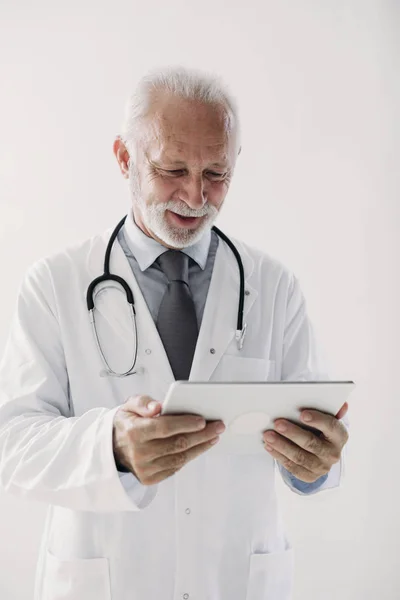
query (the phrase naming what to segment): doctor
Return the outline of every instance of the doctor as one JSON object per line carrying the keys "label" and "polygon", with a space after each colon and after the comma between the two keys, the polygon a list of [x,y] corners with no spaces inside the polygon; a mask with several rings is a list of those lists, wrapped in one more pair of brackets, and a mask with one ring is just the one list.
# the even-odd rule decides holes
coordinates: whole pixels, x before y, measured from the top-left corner
{"label": "doctor", "polygon": [[[276,421],[274,431],[265,432],[265,454],[221,457],[207,452],[223,433],[223,423],[197,421],[194,416],[160,416],[161,404],[169,385],[176,379],[205,380],[309,380],[326,379],[298,279],[277,260],[238,240],[233,240],[243,263],[245,280],[244,317],[247,327],[243,348],[239,350],[235,334],[240,280],[237,262],[228,244],[211,229],[226,197],[240,150],[240,126],[234,101],[218,79],[185,69],[170,69],[151,73],[141,81],[129,103],[123,132],[113,144],[120,171],[129,184],[131,209],[112,246],[109,271],[127,283],[134,297],[135,319],[129,309],[126,294],[118,281],[100,282],[94,292],[94,313],[88,313],[87,292],[91,282],[103,273],[106,249],[113,229],[34,263],[24,276],[0,369],[0,483],[9,493],[49,503],[37,568],[34,600],[289,600],[292,590],[293,550],[284,529],[275,491],[275,466],[293,492],[304,495],[340,486],[343,464],[342,450],[349,436],[342,420],[348,405],[334,418],[315,411],[305,411],[303,419],[321,432],[320,437],[283,420]],[[120,378],[111,374],[128,372],[134,355],[134,372]],[[95,334],[90,315],[95,317]],[[243,199],[243,215],[248,210]]]}

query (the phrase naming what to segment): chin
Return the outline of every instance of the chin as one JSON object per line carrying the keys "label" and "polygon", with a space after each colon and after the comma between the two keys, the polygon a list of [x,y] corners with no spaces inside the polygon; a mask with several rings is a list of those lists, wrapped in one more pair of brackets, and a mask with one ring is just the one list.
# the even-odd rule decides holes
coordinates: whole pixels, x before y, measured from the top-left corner
{"label": "chin", "polygon": [[175,229],[170,227],[157,228],[158,230],[156,233],[157,237],[165,244],[174,248],[181,249],[194,244],[200,239],[207,229],[207,226],[200,229],[190,230],[192,229]]}
{"label": "chin", "polygon": [[199,235],[198,231],[191,233],[190,230],[183,233],[180,229],[179,233],[173,234],[175,233],[170,232],[167,234],[164,232],[160,233],[159,237],[167,245],[172,247],[181,249],[191,245],[195,243],[201,236],[203,232]]}

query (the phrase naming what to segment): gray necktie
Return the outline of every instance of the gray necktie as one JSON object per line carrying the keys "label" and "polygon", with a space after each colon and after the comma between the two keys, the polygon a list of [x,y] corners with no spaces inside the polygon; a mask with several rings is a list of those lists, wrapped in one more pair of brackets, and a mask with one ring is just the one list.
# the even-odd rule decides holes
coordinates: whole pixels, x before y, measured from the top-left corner
{"label": "gray necktie", "polygon": [[190,372],[198,336],[198,326],[194,303],[188,282],[188,264],[189,258],[186,254],[176,250],[169,250],[158,257],[158,263],[169,281],[168,287],[163,297],[157,318],[157,328],[165,349],[176,380],[188,380]]}

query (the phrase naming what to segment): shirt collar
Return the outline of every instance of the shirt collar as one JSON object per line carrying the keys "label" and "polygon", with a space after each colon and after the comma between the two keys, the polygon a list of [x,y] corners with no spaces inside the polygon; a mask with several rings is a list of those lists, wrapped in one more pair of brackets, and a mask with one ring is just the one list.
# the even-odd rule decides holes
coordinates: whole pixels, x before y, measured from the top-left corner
{"label": "shirt collar", "polygon": [[[162,254],[169,249],[154,239],[148,236],[139,228],[134,220],[132,208],[131,208],[124,224],[124,231],[127,244],[133,255],[137,261],[141,271],[145,271]],[[181,250],[190,257],[204,270],[206,265],[211,239],[211,229],[208,227],[198,242]]]}

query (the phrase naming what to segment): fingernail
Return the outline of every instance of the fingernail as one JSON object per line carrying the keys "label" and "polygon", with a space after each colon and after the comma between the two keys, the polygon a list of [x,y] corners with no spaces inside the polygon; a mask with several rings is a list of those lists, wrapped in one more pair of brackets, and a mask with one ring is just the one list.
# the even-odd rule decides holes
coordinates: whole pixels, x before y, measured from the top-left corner
{"label": "fingernail", "polygon": [[302,419],[307,422],[313,421],[312,420],[312,415],[308,412],[304,412],[302,415]]}
{"label": "fingernail", "polygon": [[285,423],[281,422],[280,422],[276,424],[276,429],[281,432],[283,432],[287,430],[287,427]]}
{"label": "fingernail", "polygon": [[154,401],[152,401],[148,404],[147,408],[149,411],[153,411],[158,406],[158,402]]}

